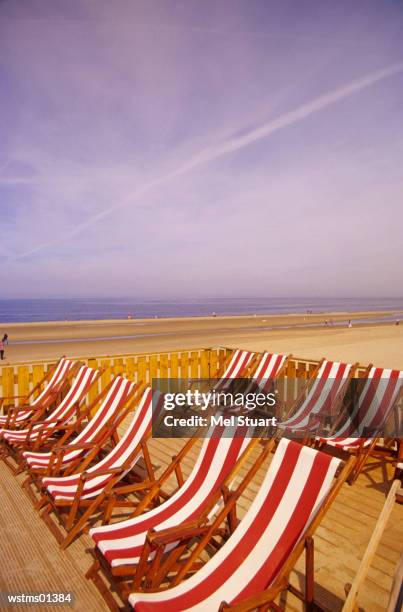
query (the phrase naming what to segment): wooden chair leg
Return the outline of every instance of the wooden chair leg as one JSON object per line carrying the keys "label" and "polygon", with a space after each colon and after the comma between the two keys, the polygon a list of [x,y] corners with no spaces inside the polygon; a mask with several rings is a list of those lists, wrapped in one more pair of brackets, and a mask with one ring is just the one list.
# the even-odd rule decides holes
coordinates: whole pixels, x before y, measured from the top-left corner
{"label": "wooden chair leg", "polygon": [[101,493],[80,517],[78,521],[75,524],[68,528],[69,533],[64,539],[61,544],[61,548],[63,549],[67,548],[70,544],[81,531],[88,521],[93,513],[94,513],[104,500],[105,494]]}
{"label": "wooden chair leg", "polygon": [[121,609],[113,597],[111,591],[100,576],[99,572],[101,565],[96,559],[85,575],[87,579],[92,581],[98,589],[105,602],[111,611],[112,612],[119,612]]}
{"label": "wooden chair leg", "polygon": [[314,541],[312,537],[308,537],[305,542],[305,599],[306,609],[309,611],[313,609],[314,599]]}

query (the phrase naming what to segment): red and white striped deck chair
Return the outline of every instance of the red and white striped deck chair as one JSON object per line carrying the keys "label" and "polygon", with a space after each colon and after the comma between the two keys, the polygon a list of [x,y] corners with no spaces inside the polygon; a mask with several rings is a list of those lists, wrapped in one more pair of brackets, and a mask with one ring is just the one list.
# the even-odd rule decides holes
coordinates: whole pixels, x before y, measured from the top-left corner
{"label": "red and white striped deck chair", "polygon": [[272,383],[272,380],[280,375],[283,370],[289,357],[282,355],[265,352],[262,357],[256,370],[253,375],[253,379],[259,383],[259,390],[263,392],[269,389]]}
{"label": "red and white striped deck chair", "polygon": [[253,360],[256,354],[247,350],[236,349],[232,355],[227,366],[225,368],[223,373],[220,377],[220,379],[215,386],[215,390],[220,391],[224,390],[230,383],[229,379],[240,378],[244,377],[247,373],[248,367],[252,365]]}
{"label": "red and white striped deck chair", "polygon": [[199,518],[203,512],[211,513],[211,507],[218,508],[216,503],[221,495],[221,489],[227,478],[234,479],[240,468],[255,446],[259,443],[258,439],[250,441],[247,437],[248,433],[247,428],[240,428],[235,437],[226,437],[228,434],[224,427],[219,427],[214,436],[205,439],[193,469],[184,484],[167,500],[160,505],[140,515],[124,521],[91,529],[90,533],[96,545],[94,553],[96,561],[86,575],[97,584],[99,580],[97,572],[103,566],[108,578],[112,582],[115,569],[117,576],[129,575],[133,576],[140,558],[147,533],[150,529],[166,529]]}
{"label": "red and white striped deck chair", "polygon": [[102,402],[93,416],[79,434],[63,447],[63,440],[49,452],[38,452],[26,451],[22,453],[29,470],[33,472],[46,473],[54,467],[59,472],[84,456],[96,446],[107,433],[113,431],[113,424],[123,408],[132,396],[136,385],[127,379],[117,376],[110,384]]}
{"label": "red and white striped deck chair", "polygon": [[278,427],[292,433],[306,432],[312,429],[314,434],[317,426],[321,425],[322,417],[330,414],[331,409],[335,409],[335,404],[341,402],[347,390],[349,381],[355,370],[356,366],[349,364],[323,360],[323,361],[316,375],[309,386],[306,396],[302,400],[297,400],[297,408],[287,419],[278,424]]}
{"label": "red and white striped deck chair", "polygon": [[7,429],[16,429],[27,422],[31,417],[40,417],[48,407],[50,407],[55,400],[55,396],[59,393],[61,387],[66,380],[72,369],[76,364],[69,359],[61,358],[55,367],[49,381],[45,382],[45,386],[38,396],[27,404],[19,407],[9,409],[6,415],[0,416],[0,427]]}
{"label": "red and white striped deck chair", "polygon": [[337,431],[328,438],[322,438],[321,442],[332,447],[357,454],[357,463],[355,467],[353,476],[355,480],[362,469],[366,460],[374,448],[385,425],[402,392],[403,386],[403,371],[371,367],[363,388],[357,401],[350,414],[345,414]]}
{"label": "red and white striped deck chair", "polygon": [[[64,549],[81,530],[93,514],[103,503],[115,485],[127,475],[135,466],[142,455],[144,459],[148,474],[148,483],[143,483],[145,490],[155,480],[150,459],[148,453],[146,443],[151,434],[153,413],[152,404],[152,388],[147,387],[124,434],[114,448],[101,460],[84,472],[76,473],[72,475],[59,477],[43,477],[42,482],[44,494],[37,507],[47,504],[42,516]],[[67,537],[52,520],[50,513],[55,512],[59,519],[63,520],[64,514],[57,512],[58,507],[68,511],[68,519],[63,521]],[[134,486],[135,490],[141,490],[137,482]],[[84,508],[83,515],[78,513]]]}
{"label": "red and white striped deck chair", "polygon": [[246,396],[248,392],[253,390],[261,392],[268,392],[272,387],[274,379],[281,375],[290,356],[286,356],[265,352],[262,356],[254,373],[253,374],[253,379],[243,392]]}
{"label": "red and white striped deck chair", "polygon": [[[265,352],[261,357],[253,376],[250,381],[242,391],[242,393],[245,397],[249,393],[268,393],[274,389],[274,381],[283,374],[289,356],[274,354]],[[242,405],[237,407],[232,407],[231,411],[235,413],[240,412],[244,409]]]}
{"label": "red and white striped deck chair", "polygon": [[[136,611],[151,611],[218,610],[223,601],[235,606],[240,602],[245,602],[243,609],[253,609],[272,601],[287,587],[290,572],[306,546],[312,547],[312,534],[347,476],[350,465],[346,465],[335,481],[336,473],[340,467],[340,460],[313,449],[283,438],[279,443],[259,491],[241,522],[226,542],[202,568],[192,573],[213,534],[236,502],[230,500],[217,519],[205,528],[205,533],[172,581],[172,588],[156,592],[132,592],[129,597],[129,602]],[[306,597],[308,601],[313,595],[313,567],[309,567],[307,579],[308,587]],[[191,576],[181,582],[190,572]],[[313,566],[313,555],[309,555]]]}
{"label": "red and white striped deck chair", "polygon": [[82,366],[74,379],[68,392],[58,407],[42,421],[36,421],[30,425],[30,427],[14,431],[2,429],[0,433],[7,445],[8,449],[33,446],[37,442],[38,444],[46,441],[56,432],[58,427],[66,424],[77,415],[77,410],[92,386],[99,376],[100,372],[86,366]]}

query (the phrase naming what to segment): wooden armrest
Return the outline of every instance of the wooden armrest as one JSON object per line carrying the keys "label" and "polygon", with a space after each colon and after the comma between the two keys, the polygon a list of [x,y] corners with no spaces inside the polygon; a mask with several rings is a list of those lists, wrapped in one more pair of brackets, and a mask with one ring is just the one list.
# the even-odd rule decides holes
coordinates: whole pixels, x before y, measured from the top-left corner
{"label": "wooden armrest", "polygon": [[247,612],[255,610],[273,601],[279,593],[287,588],[288,583],[285,579],[277,586],[268,588],[267,590],[250,597],[242,602],[236,603],[231,605],[224,602],[222,602],[219,608],[219,612],[226,610],[231,610],[231,612]]}
{"label": "wooden armrest", "polygon": [[138,491],[147,489],[151,489],[155,482],[151,481],[143,481],[143,482],[126,485],[119,487],[113,489],[113,493],[116,494],[121,494],[125,495],[125,494]]}
{"label": "wooden armrest", "polygon": [[95,448],[95,447],[94,443],[81,443],[83,444],[77,443],[79,444],[71,444],[53,448],[52,452],[54,453],[67,452],[73,450],[82,450],[91,449]]}
{"label": "wooden armrest", "polygon": [[[53,428],[53,430],[61,430],[65,431],[74,430],[74,426],[61,423],[59,425],[55,425]],[[59,419],[55,419],[55,420],[46,421],[46,423],[59,422]]]}
{"label": "wooden armrest", "polygon": [[197,520],[193,521],[190,521],[181,525],[157,531],[150,530],[147,535],[147,540],[153,547],[167,544],[185,539],[191,538],[204,533],[211,527],[208,525],[200,526],[199,522]]}
{"label": "wooden armrest", "polygon": [[91,472],[83,472],[81,475],[81,479],[84,480],[89,480],[96,477],[100,476],[118,474],[122,473],[122,468],[113,468],[106,470],[102,470]]}
{"label": "wooden armrest", "polygon": [[[46,426],[59,423],[60,421],[60,419],[48,419],[40,421],[35,421],[34,424],[37,429],[38,425],[40,429],[43,426],[47,427]],[[56,425],[55,428],[56,430]]]}

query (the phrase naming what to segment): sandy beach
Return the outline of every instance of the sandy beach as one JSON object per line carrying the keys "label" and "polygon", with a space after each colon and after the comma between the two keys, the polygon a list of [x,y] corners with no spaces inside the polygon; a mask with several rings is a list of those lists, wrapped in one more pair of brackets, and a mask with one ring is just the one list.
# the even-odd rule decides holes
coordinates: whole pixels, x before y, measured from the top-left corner
{"label": "sandy beach", "polygon": [[[339,313],[242,316],[97,321],[1,324],[0,332],[9,334],[10,344],[6,348],[6,358],[1,365],[37,360],[45,361],[55,359],[62,355],[74,357],[143,353],[214,346],[238,346],[255,350],[266,350],[293,354],[299,357],[318,359],[325,356],[332,359],[343,360],[403,369],[403,324],[396,325],[395,320],[379,322],[381,318],[391,316],[390,312],[358,312],[352,313]],[[347,326],[348,319],[352,320],[352,329]],[[332,321],[333,325],[326,325],[325,321]]]}

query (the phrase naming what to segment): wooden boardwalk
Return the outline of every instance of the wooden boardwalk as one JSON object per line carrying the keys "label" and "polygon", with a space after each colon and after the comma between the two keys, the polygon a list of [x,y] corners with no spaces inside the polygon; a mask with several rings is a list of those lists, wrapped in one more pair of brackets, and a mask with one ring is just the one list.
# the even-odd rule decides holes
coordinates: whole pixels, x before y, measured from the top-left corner
{"label": "wooden boardwalk", "polygon": [[[88,535],[84,535],[65,551],[61,550],[20,486],[21,478],[13,476],[5,465],[0,461],[0,592],[60,592],[73,591],[75,599],[73,609],[94,611],[107,609],[93,584],[85,579],[84,574],[91,562],[90,556],[85,552],[91,541]],[[315,539],[316,597],[320,605],[331,612],[341,610],[344,599],[344,584],[352,581],[385,499],[387,491],[391,483],[392,467],[386,464],[382,466],[374,459],[352,488],[345,484],[338,497],[317,532]],[[403,549],[403,506],[395,504],[390,521],[384,533],[359,600],[360,608],[369,612],[386,610],[394,572]],[[152,440],[150,446],[153,463],[161,470],[184,442],[180,440]],[[265,466],[253,481],[242,499],[241,513],[245,511],[258,488]],[[288,593],[283,602],[287,610],[301,610],[301,603]],[[186,460],[184,472],[188,473],[197,454],[197,445]],[[300,581],[303,570],[303,563],[301,559],[291,579],[296,583]],[[48,605],[39,609],[59,611],[68,608]],[[26,610],[26,606],[5,607],[0,605],[0,609]]]}

